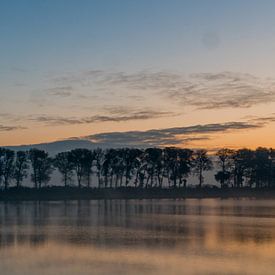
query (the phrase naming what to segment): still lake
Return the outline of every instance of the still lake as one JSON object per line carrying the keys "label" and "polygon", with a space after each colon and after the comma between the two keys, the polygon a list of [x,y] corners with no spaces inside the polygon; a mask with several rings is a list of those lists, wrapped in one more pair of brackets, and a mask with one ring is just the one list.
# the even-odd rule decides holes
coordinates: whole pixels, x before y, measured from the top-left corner
{"label": "still lake", "polygon": [[125,274],[170,274],[275,274],[275,200],[237,199],[187,199],[183,200],[107,200],[43,202],[34,202],[0,203],[0,275],[41,275],[104,274],[108,275]]}

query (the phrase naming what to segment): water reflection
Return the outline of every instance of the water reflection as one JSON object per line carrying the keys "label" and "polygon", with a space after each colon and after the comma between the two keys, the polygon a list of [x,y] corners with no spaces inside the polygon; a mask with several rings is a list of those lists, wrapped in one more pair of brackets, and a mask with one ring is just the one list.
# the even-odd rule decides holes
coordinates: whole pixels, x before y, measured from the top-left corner
{"label": "water reflection", "polygon": [[[223,274],[245,272],[251,267],[251,272],[257,274],[274,274],[275,270],[273,255],[275,255],[275,202],[271,200],[219,200],[215,199],[195,200],[130,200],[39,202],[0,203],[0,265],[4,266],[5,274],[20,274],[24,265],[29,275],[39,271],[42,274],[55,274],[60,273],[73,274],[62,261],[73,263],[73,271],[82,274],[104,274],[110,272],[106,266],[110,265],[113,273],[121,271],[127,274],[143,273],[154,274],[161,272],[165,274],[181,274],[188,267],[188,273],[212,273]],[[48,260],[48,265],[41,267],[45,255],[54,257]],[[256,265],[255,259],[261,263],[265,266]],[[25,256],[21,259],[20,250]],[[38,251],[43,254],[40,260]],[[248,266],[242,266],[246,260]],[[126,273],[124,264],[128,264]],[[30,268],[30,261],[34,266]],[[167,271],[163,265],[165,261]],[[58,262],[58,270],[55,266]]]}

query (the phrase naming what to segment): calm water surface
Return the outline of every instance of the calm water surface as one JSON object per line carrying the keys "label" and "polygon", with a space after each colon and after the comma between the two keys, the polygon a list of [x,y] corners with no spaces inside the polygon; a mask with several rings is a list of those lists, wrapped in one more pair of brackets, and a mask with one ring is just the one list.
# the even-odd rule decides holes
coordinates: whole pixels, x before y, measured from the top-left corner
{"label": "calm water surface", "polygon": [[95,201],[39,202],[0,203],[0,275],[21,274],[31,275],[44,274],[56,275],[87,274],[160,274],[275,274],[275,200],[233,200],[206,199],[200,200],[189,199],[185,200],[129,200]]}

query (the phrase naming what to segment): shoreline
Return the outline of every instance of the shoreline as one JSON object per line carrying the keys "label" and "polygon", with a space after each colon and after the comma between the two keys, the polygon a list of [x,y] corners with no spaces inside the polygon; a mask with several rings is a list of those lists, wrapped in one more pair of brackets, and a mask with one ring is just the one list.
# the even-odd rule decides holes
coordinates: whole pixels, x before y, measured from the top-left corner
{"label": "shoreline", "polygon": [[13,188],[0,191],[0,201],[44,201],[79,200],[102,200],[125,199],[185,199],[192,198],[196,199],[213,198],[227,199],[228,198],[252,198],[275,199],[275,188],[262,188],[258,189],[242,188],[230,188],[226,189],[214,188],[182,188],[170,189],[162,188],[164,189],[156,188],[140,189],[132,187],[122,187],[117,189],[107,188],[82,188],[80,189],[76,187],[60,187],[57,186],[53,187],[46,187],[39,189],[21,187],[23,188]]}

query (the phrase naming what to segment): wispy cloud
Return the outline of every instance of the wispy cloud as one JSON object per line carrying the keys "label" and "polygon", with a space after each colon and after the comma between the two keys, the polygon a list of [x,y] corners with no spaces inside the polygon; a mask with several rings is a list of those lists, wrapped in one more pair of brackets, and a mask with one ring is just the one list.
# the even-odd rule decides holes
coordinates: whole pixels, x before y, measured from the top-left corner
{"label": "wispy cloud", "polygon": [[27,129],[26,127],[18,126],[11,126],[1,125],[0,123],[0,132],[8,132],[18,130],[22,130]]}
{"label": "wispy cloud", "polygon": [[[146,120],[159,118],[164,117],[174,117],[180,114],[177,113],[163,110],[159,111],[146,108],[131,108],[131,107],[111,105],[112,106],[104,106],[100,108],[97,112],[91,111],[95,114],[88,116],[83,116],[79,117],[54,115],[50,114],[20,115],[5,113],[0,113],[0,123],[14,123],[18,124],[27,123],[30,121],[32,122],[41,123],[48,126],[62,126],[67,125],[88,124],[102,122],[121,122],[139,120]],[[89,112],[89,109],[85,110]]]}
{"label": "wispy cloud", "polygon": [[0,123],[4,124],[8,123],[11,124],[16,124],[20,123],[21,126],[24,121],[25,123],[26,118],[23,114],[23,116],[17,114],[7,113],[0,113]]}
{"label": "wispy cloud", "polygon": [[247,117],[248,121],[255,123],[255,122],[258,123],[266,124],[275,122],[275,113],[272,113],[272,114],[264,116],[251,116]]}
{"label": "wispy cloud", "polygon": [[168,72],[153,72],[143,71],[134,73],[116,72],[112,72],[97,70],[88,70],[83,72],[74,74],[75,73],[69,73],[64,76],[56,77],[52,80],[58,85],[65,85],[63,84],[78,85],[84,87],[97,87],[101,89],[108,89],[108,90],[112,87],[124,87],[134,89],[158,89],[169,86],[173,87],[177,82],[181,80],[182,76]]}
{"label": "wispy cloud", "polygon": [[36,122],[44,123],[48,125],[55,126],[65,125],[86,124],[101,122],[122,122],[134,120],[145,120],[176,115],[172,112],[160,111],[148,110],[144,109],[138,110],[133,110],[126,108],[120,107],[122,108],[116,107],[105,108],[106,115],[102,114],[94,115],[80,118],[76,117],[66,117],[46,115],[33,116],[29,119]]}
{"label": "wispy cloud", "polygon": [[102,133],[91,135],[84,138],[91,140],[96,143],[103,144],[111,144],[114,146],[136,146],[140,147],[157,146],[161,146],[189,144],[191,142],[201,140],[205,140],[210,139],[210,135],[216,133],[220,133],[232,131],[245,130],[258,128],[263,127],[263,124],[258,123],[236,122],[229,122],[225,123],[220,123],[200,125],[189,126],[185,127],[180,127],[161,129],[154,129],[146,131],[136,131],[120,132]]}
{"label": "wispy cloud", "polygon": [[176,90],[168,92],[168,96],[174,100],[179,101],[177,102],[193,105],[201,109],[207,109],[236,108],[247,108],[256,105],[275,101],[275,82],[269,79],[262,79],[248,74],[244,74],[228,72],[221,73],[213,74],[208,73],[194,74],[190,76],[189,81],[186,86]]}
{"label": "wispy cloud", "polygon": [[50,96],[64,97],[68,97],[72,96],[73,92],[72,94],[73,88],[70,86],[61,86],[63,87],[59,87],[51,88],[47,90],[47,94]]}
{"label": "wispy cloud", "polygon": [[126,90],[125,96],[135,96],[138,92],[145,91],[150,97],[160,97],[173,103],[177,103],[183,106],[193,106],[199,109],[245,108],[260,104],[271,102],[275,102],[275,79],[263,78],[257,77],[250,74],[229,72],[211,73],[200,73],[188,75],[184,75],[179,73],[165,72],[157,72],[143,71],[134,73],[116,72],[109,72],[97,70],[90,70],[75,74],[72,73],[65,76],[55,78],[54,81],[57,85],[64,85],[93,88],[98,91],[112,92],[117,90],[119,94]]}

